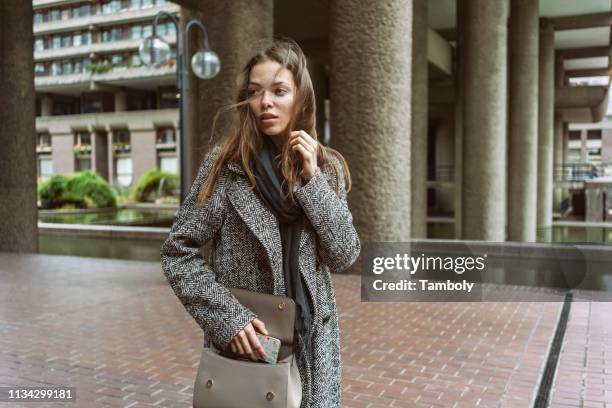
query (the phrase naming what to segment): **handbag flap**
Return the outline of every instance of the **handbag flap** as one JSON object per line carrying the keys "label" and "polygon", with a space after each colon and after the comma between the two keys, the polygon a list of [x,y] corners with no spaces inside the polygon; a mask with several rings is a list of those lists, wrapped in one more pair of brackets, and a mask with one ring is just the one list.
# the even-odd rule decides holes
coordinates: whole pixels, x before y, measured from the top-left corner
{"label": "handbag flap", "polygon": [[295,302],[290,298],[286,296],[268,294],[256,292],[244,289],[234,288],[228,288],[233,295],[237,298],[239,302],[256,314],[260,320],[264,323],[269,335],[273,337],[278,338],[283,346],[293,346],[295,318]]}

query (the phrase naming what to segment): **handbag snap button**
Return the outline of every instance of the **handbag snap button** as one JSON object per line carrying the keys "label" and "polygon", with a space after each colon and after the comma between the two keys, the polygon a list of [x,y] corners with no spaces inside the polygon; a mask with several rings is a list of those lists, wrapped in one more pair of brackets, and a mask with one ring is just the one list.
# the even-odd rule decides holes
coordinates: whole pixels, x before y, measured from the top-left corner
{"label": "handbag snap button", "polygon": [[207,379],[206,386],[207,388],[211,388],[213,386],[213,382],[210,378],[208,381]]}
{"label": "handbag snap button", "polygon": [[285,309],[285,303],[283,302],[278,304],[278,309],[282,311]]}
{"label": "handbag snap button", "polygon": [[268,392],[266,395],[266,399],[269,401],[273,400],[273,399],[275,396],[276,395],[272,392]]}

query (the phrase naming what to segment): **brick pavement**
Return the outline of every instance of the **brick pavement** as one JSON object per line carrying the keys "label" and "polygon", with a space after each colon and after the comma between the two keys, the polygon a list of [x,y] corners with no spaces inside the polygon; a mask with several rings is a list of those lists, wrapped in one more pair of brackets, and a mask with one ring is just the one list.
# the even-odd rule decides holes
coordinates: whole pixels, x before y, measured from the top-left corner
{"label": "brick pavement", "polygon": [[[41,255],[0,254],[0,385],[68,385],[77,387],[77,403],[22,404],[31,407],[189,407],[203,338],[200,329],[185,311],[163,278],[159,264],[148,262]],[[352,408],[369,407],[529,407],[534,396],[561,308],[561,303],[512,302],[464,303],[360,303],[359,276],[334,275],[340,315],[343,362],[343,406]],[[591,330],[591,343],[595,336],[601,344],[592,353],[610,353],[603,345],[607,333]],[[576,325],[576,337],[584,333],[583,311],[577,307],[572,313],[583,323]],[[590,322],[599,324],[607,309],[592,315]],[[594,376],[593,380],[609,387],[610,382]],[[573,358],[567,347],[567,362]]]}

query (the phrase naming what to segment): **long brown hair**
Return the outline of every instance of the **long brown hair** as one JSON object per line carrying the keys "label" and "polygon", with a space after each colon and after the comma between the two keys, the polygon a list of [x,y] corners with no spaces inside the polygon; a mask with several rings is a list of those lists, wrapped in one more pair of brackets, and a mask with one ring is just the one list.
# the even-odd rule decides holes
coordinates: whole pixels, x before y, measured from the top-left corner
{"label": "long brown hair", "polygon": [[[198,195],[198,203],[202,206],[214,191],[223,165],[229,160],[241,164],[251,184],[251,190],[256,186],[255,177],[250,166],[251,158],[257,156],[263,147],[263,138],[257,126],[257,119],[249,107],[249,99],[254,96],[247,94],[251,70],[256,64],[266,61],[275,61],[292,73],[296,88],[292,115],[286,130],[286,140],[292,130],[305,130],[313,139],[318,140],[316,129],[316,106],[313,86],[307,67],[307,60],[298,44],[293,40],[286,38],[275,38],[272,42],[267,44],[250,59],[239,75],[237,82],[238,92],[236,103],[221,109],[215,116],[211,138],[214,133],[215,122],[220,113],[237,109],[239,120],[235,129],[218,149],[219,153],[208,177]],[[300,176],[301,162],[299,154],[291,150],[288,143],[284,143],[281,153],[281,173],[286,184],[285,197],[294,201],[293,190]],[[317,154],[317,166],[322,166],[330,161],[329,154],[337,157],[341,164],[346,186],[346,192],[350,191],[351,181],[347,163],[340,153],[319,143]],[[336,181],[336,194],[340,192],[339,179],[336,167],[332,165]],[[209,146],[209,151],[213,151],[213,146]]]}

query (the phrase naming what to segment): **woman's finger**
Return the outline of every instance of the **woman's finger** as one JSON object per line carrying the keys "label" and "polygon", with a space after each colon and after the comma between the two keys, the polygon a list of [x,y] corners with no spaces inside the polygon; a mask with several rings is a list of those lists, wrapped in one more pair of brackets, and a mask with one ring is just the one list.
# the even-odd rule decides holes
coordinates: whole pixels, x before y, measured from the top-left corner
{"label": "woman's finger", "polygon": [[262,321],[257,318],[255,318],[252,322],[253,327],[260,333],[266,335],[268,335],[268,332],[263,321]]}
{"label": "woman's finger", "polygon": [[251,359],[255,359],[255,356],[252,349],[250,345],[250,342],[247,335],[245,331],[244,330],[240,332],[239,336],[241,344],[244,350],[244,354],[248,355]]}
{"label": "woman's finger", "polygon": [[315,149],[312,145],[308,143],[305,139],[300,136],[298,136],[290,142],[292,146],[298,144],[300,144],[305,147],[305,149],[312,153],[314,153]]}

